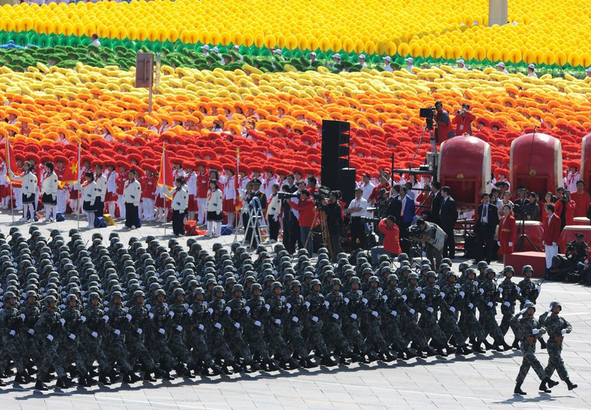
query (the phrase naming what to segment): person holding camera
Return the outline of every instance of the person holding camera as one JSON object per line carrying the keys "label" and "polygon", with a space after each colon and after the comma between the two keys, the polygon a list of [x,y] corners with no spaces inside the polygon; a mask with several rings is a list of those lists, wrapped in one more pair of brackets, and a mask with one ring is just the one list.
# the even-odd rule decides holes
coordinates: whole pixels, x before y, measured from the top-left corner
{"label": "person holding camera", "polygon": [[355,190],[355,197],[351,202],[345,212],[350,214],[351,220],[351,249],[353,251],[359,248],[365,249],[365,226],[362,217],[365,217],[368,204],[366,200],[363,197],[363,191],[360,187]]}
{"label": "person holding camera", "polygon": [[378,263],[379,255],[386,254],[392,257],[401,254],[400,239],[400,229],[398,226],[395,215],[390,215],[385,218],[381,219],[377,226],[378,230],[384,234],[383,246],[377,246],[371,249],[372,262],[374,265]]}
{"label": "person holding camera", "polygon": [[308,239],[311,229],[313,228],[315,216],[315,203],[310,197],[310,192],[306,189],[300,192],[299,203],[289,200],[287,201],[290,207],[299,212],[298,221],[300,229],[300,234],[301,242],[308,252],[311,257],[313,253],[313,240],[311,236],[308,241]]}
{"label": "person holding camera", "polygon": [[328,230],[330,237],[332,257],[335,258],[337,254],[341,252],[340,239],[343,228],[343,219],[342,208],[338,200],[340,199],[340,191],[331,191],[326,204],[321,208],[325,213]]}
{"label": "person holding camera", "polygon": [[[434,134],[434,141],[432,141],[432,149],[436,147],[435,143],[436,144],[440,144],[446,140],[455,136],[451,123],[449,113],[445,110],[443,110],[442,102],[438,100],[435,104],[435,116],[436,128]],[[432,152],[436,152],[435,148]]]}
{"label": "person holding camera", "polygon": [[447,236],[441,227],[436,224],[426,221],[422,219],[418,219],[416,223],[416,228],[412,226],[409,230],[409,235],[411,240],[421,243],[425,250],[426,256],[433,266],[439,266],[443,258],[443,250]]}
{"label": "person holding camera", "polygon": [[465,134],[472,135],[472,131],[471,124],[476,118],[470,111],[470,105],[464,102],[461,109],[456,112],[456,115],[452,121],[452,123],[455,127],[455,136],[459,136]]}

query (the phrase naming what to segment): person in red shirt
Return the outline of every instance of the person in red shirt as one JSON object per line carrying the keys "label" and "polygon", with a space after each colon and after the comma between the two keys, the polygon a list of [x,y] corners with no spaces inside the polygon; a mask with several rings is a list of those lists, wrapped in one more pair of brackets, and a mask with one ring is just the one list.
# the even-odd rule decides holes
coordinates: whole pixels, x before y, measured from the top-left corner
{"label": "person in red shirt", "polygon": [[315,215],[315,205],[310,196],[310,192],[305,189],[300,192],[299,200],[298,204],[292,201],[287,201],[291,207],[299,212],[298,222],[300,227],[300,233],[301,243],[305,245],[310,257],[313,253],[313,239],[307,240],[314,223]]}
{"label": "person in red shirt", "polygon": [[449,114],[446,110],[443,110],[441,101],[437,101],[435,104],[436,111],[435,116],[436,127],[434,135],[436,141],[432,141],[432,150],[435,146],[435,143],[440,144],[450,138],[455,136],[451,123],[450,119]]}
{"label": "person in red shirt", "polygon": [[574,225],[575,203],[570,197],[570,192],[566,190],[562,190],[562,197],[555,204],[555,214],[560,218],[561,222],[561,230],[567,225]]}
{"label": "person in red shirt", "polygon": [[516,221],[513,215],[512,208],[508,205],[504,205],[502,208],[502,216],[499,222],[498,231],[498,236],[499,254],[503,256],[503,262],[506,254],[512,254],[516,236]]}
{"label": "person in red shirt", "polygon": [[197,196],[198,220],[198,224],[201,225],[205,224],[207,195],[209,187],[209,176],[206,171],[205,163],[198,162],[198,171],[196,176],[197,178]]}
{"label": "person in red shirt", "polygon": [[157,179],[155,175],[155,169],[149,165],[144,165],[144,175],[140,178],[140,182],[142,190],[141,198],[142,202],[142,206],[141,219],[145,221],[151,221],[155,220],[155,193],[157,185]]}
{"label": "person in red shirt", "polygon": [[543,238],[543,244],[545,249],[546,259],[546,269],[549,270],[552,265],[552,258],[558,255],[558,242],[561,230],[561,220],[555,213],[555,206],[552,204],[546,204],[546,211],[548,215],[547,229],[545,230]]}
{"label": "person in red shirt", "polygon": [[391,215],[381,220],[378,225],[378,230],[384,233],[383,249],[392,256],[397,255],[401,253],[399,238],[399,228],[396,222],[396,218]]}
{"label": "person in red shirt", "polygon": [[458,136],[465,134],[472,135],[471,123],[477,118],[470,112],[470,107],[468,103],[462,104],[462,109],[457,111],[456,115],[452,121],[452,123],[455,127],[455,135]]}
{"label": "person in red shirt", "polygon": [[129,173],[128,164],[124,163],[119,163],[119,171],[116,177],[116,181],[117,189],[116,187],[117,203],[117,207],[119,211],[119,218],[126,218],[125,212],[124,195],[123,195],[125,184],[129,179],[128,175]]}
{"label": "person in red shirt", "polygon": [[571,197],[575,204],[574,217],[586,217],[588,209],[591,204],[591,198],[589,194],[585,190],[585,183],[582,179],[576,182],[576,192],[572,193]]}

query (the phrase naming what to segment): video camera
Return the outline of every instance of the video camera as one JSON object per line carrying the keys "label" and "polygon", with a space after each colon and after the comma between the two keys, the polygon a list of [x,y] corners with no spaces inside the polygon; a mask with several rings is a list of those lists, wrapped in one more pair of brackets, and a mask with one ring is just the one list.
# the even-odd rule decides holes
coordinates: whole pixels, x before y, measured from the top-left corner
{"label": "video camera", "polygon": [[419,113],[420,117],[421,118],[425,118],[426,122],[426,126],[428,130],[433,130],[434,126],[435,111],[436,111],[434,107],[431,107],[427,108],[421,108]]}
{"label": "video camera", "polygon": [[362,216],[360,218],[363,223],[379,223],[381,220],[381,218],[376,217],[372,217]]}
{"label": "video camera", "polygon": [[313,199],[316,203],[318,205],[322,205],[325,200],[329,197],[331,191],[330,188],[326,187],[327,186],[320,185],[317,189],[315,194],[313,195]]}
{"label": "video camera", "polygon": [[286,200],[295,198],[299,198],[299,193],[295,192],[297,193],[281,192],[280,190],[277,195],[279,200]]}

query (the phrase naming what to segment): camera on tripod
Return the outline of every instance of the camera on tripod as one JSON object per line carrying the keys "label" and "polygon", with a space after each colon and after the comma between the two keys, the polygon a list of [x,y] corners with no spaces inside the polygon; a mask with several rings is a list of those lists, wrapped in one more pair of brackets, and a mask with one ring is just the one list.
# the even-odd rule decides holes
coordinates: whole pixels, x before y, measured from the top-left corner
{"label": "camera on tripod", "polygon": [[420,110],[419,114],[420,118],[425,118],[426,124],[427,129],[432,130],[433,130],[434,126],[435,109],[434,107],[430,107],[428,108],[420,108]]}
{"label": "camera on tripod", "polygon": [[326,200],[327,200],[329,196],[331,191],[328,187],[322,185],[317,188],[316,192],[313,196],[313,199],[317,206],[319,206],[323,205]]}
{"label": "camera on tripod", "polygon": [[279,200],[287,200],[295,198],[299,198],[299,193],[295,192],[297,193],[281,192],[281,191],[277,193],[277,196]]}

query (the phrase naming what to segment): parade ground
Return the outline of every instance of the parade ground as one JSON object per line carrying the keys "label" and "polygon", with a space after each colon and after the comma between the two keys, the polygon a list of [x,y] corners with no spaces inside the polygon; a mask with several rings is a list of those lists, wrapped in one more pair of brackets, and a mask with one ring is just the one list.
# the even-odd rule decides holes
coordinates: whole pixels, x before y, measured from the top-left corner
{"label": "parade ground", "polygon": [[[522,357],[520,351],[498,352],[489,351],[481,355],[455,356],[366,364],[245,374],[188,379],[178,379],[168,382],[140,382],[130,385],[94,386],[90,388],[51,389],[45,393],[32,390],[33,385],[0,387],[0,409],[7,410],[77,409],[86,410],[141,410],[149,408],[191,410],[302,409],[495,409],[499,408],[591,410],[591,394],[589,381],[591,377],[591,288],[569,284],[545,282],[538,302],[536,315],[542,314],[551,301],[560,301],[563,306],[562,315],[573,325],[573,332],[565,337],[563,356],[572,381],[580,387],[570,392],[562,381],[550,394],[537,392],[539,382],[532,369],[522,388],[529,394],[520,397],[512,393]],[[117,231],[125,244],[132,235],[140,239],[153,234],[166,246],[172,232],[169,224],[165,237],[163,226],[147,224],[138,230],[130,231],[122,229],[122,225],[96,230],[82,230],[84,239],[89,241],[92,234],[100,231],[106,241],[110,232]],[[59,229],[67,239],[68,230],[78,225],[70,215],[67,221],[59,223],[36,223],[47,237],[50,229]],[[7,236],[10,227],[16,226],[28,236],[28,225],[11,221],[11,215],[5,212],[0,215],[0,232]],[[228,245],[234,240],[234,235],[213,239],[198,239],[209,251],[213,243],[218,242]],[[537,356],[545,366],[548,358],[547,352],[538,349]],[[502,264],[492,264],[493,268],[500,272]],[[508,340],[510,344],[514,338],[509,330]],[[183,237],[178,240],[184,245],[187,238]],[[86,221],[82,220],[80,225],[85,227]],[[460,260],[454,262],[455,269]],[[514,267],[520,273],[521,267]]]}

